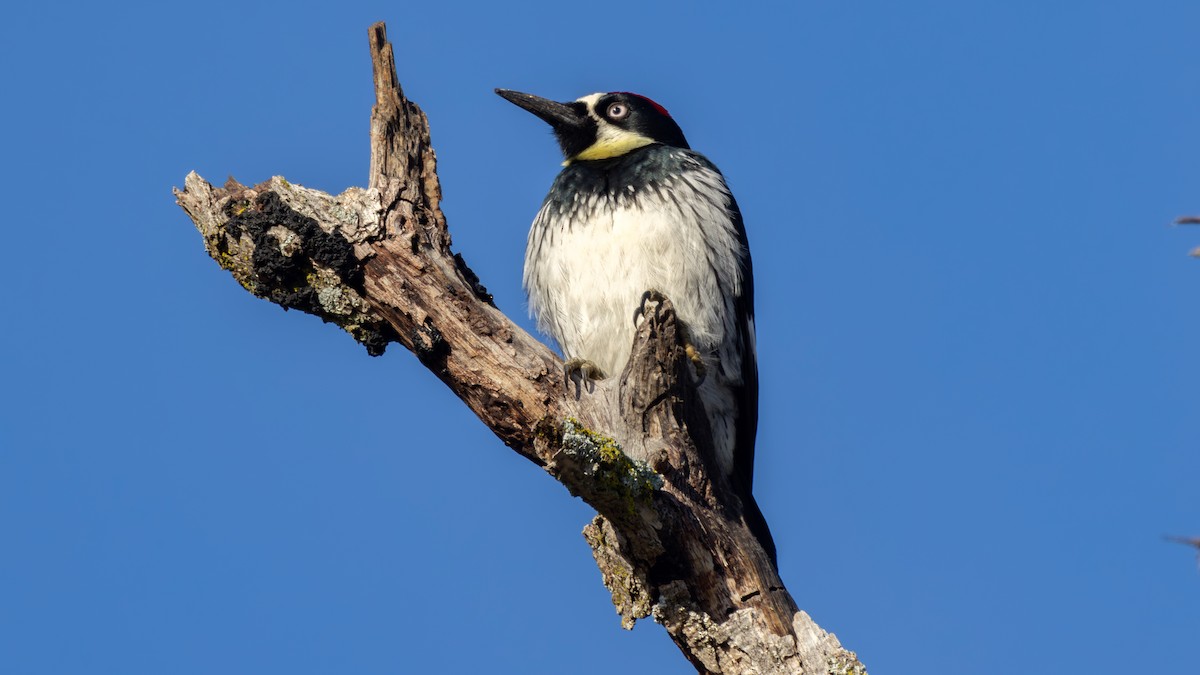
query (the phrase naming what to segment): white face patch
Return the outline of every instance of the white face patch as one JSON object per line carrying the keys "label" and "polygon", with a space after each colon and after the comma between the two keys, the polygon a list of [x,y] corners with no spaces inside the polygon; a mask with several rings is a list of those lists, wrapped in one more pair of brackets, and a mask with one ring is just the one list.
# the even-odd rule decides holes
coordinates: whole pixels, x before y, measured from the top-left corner
{"label": "white face patch", "polygon": [[588,114],[596,123],[598,128],[596,141],[582,152],[564,162],[564,166],[576,160],[595,160],[621,156],[635,149],[654,143],[653,140],[640,134],[623,129],[611,123],[596,111],[596,106],[605,93],[594,93],[577,100],[586,105]]}

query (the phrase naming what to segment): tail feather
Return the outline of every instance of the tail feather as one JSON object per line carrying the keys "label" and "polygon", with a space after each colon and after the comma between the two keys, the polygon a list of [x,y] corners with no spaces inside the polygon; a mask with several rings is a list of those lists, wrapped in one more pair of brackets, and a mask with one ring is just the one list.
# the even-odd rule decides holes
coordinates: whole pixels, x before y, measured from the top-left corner
{"label": "tail feather", "polygon": [[743,509],[742,514],[747,526],[754,535],[769,557],[773,565],[778,569],[777,553],[775,544],[766,520],[752,494],[747,490],[739,490]]}

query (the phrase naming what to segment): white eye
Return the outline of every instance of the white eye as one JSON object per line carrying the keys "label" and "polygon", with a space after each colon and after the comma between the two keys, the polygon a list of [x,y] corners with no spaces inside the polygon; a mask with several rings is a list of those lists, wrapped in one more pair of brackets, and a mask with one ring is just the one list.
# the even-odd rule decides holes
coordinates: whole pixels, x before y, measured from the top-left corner
{"label": "white eye", "polygon": [[609,119],[616,120],[624,119],[629,114],[629,108],[624,103],[618,102],[614,102],[607,107],[606,115]]}

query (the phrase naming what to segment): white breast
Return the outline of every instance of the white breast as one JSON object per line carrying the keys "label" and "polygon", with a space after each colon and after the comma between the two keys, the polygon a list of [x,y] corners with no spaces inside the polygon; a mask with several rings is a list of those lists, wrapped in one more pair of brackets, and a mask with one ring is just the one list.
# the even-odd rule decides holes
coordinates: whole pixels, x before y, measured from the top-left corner
{"label": "white breast", "polygon": [[589,359],[610,376],[619,375],[630,355],[639,303],[646,290],[658,290],[671,299],[693,345],[704,355],[708,374],[700,390],[717,437],[718,455],[726,469],[731,466],[736,404],[728,387],[740,384],[743,348],[738,337],[734,301],[742,292],[742,261],[746,255],[729,212],[730,195],[719,173],[697,163],[690,170],[660,181],[661,188],[649,187],[635,199],[619,199],[610,194],[589,194],[571,210],[547,203],[534,221],[526,254],[524,284],[540,330],[556,339],[566,358]]}

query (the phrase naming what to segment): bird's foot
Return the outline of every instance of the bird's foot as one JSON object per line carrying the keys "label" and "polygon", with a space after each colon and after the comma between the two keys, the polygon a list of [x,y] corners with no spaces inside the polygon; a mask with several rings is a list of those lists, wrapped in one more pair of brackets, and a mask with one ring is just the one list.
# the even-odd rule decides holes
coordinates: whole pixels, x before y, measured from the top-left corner
{"label": "bird's foot", "polygon": [[605,373],[594,363],[589,360],[576,357],[567,360],[564,364],[564,372],[565,382],[568,388],[573,381],[575,385],[575,394],[577,399],[584,388],[590,393],[594,390],[594,382],[606,378]]}
{"label": "bird's foot", "polygon": [[697,376],[696,385],[697,386],[704,382],[707,376],[707,369],[702,356],[697,348],[689,342],[685,346],[685,352],[687,357],[693,365]]}
{"label": "bird's foot", "polygon": [[649,309],[653,310],[655,318],[659,318],[659,311],[666,296],[656,289],[650,289],[644,292],[634,313],[634,324],[635,328],[640,327],[641,323],[645,318],[648,311],[648,305],[653,305]]}

